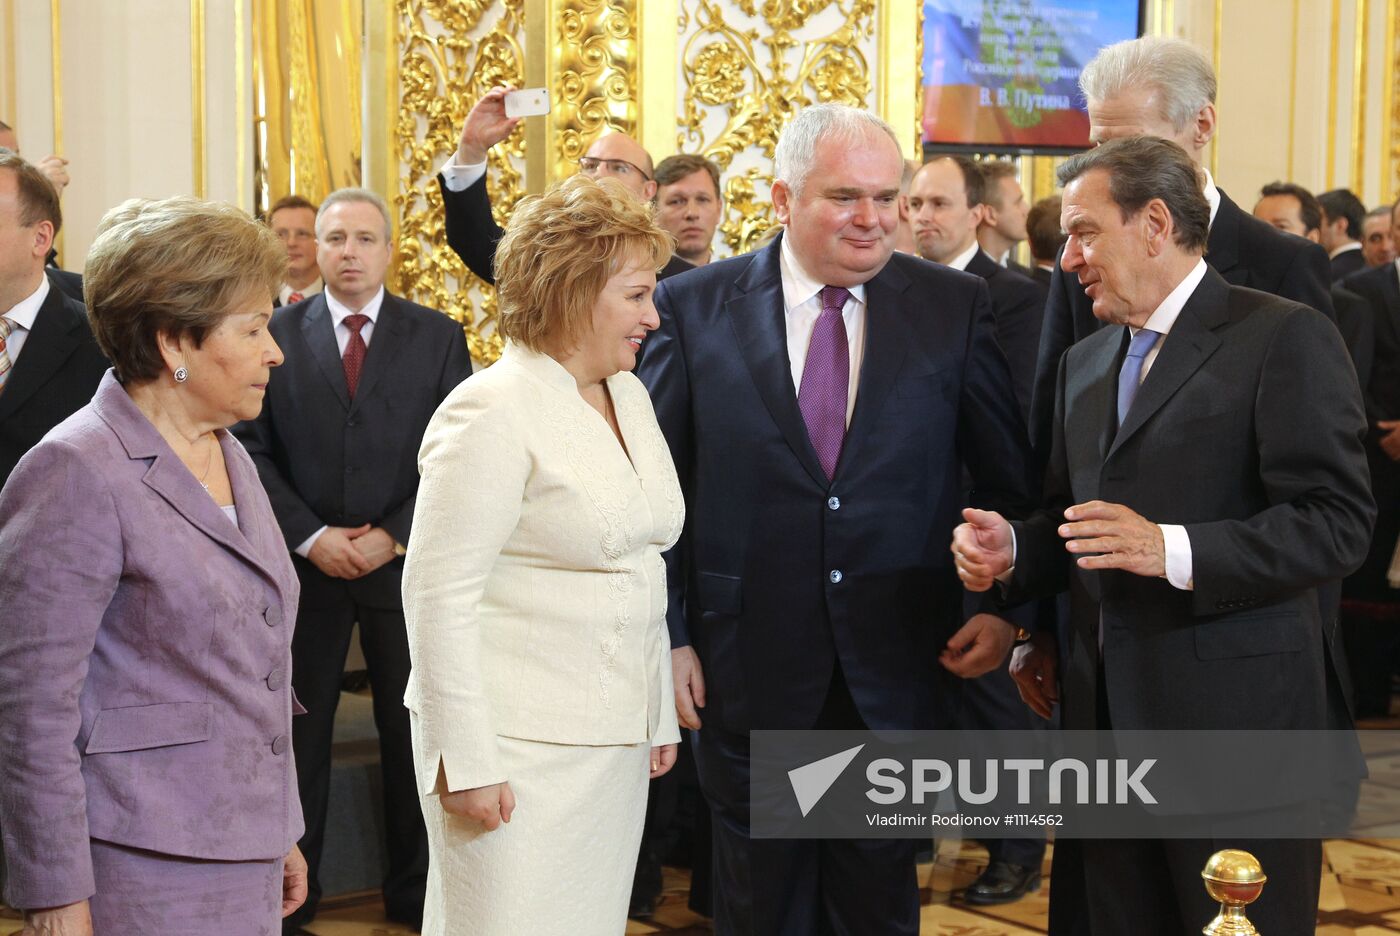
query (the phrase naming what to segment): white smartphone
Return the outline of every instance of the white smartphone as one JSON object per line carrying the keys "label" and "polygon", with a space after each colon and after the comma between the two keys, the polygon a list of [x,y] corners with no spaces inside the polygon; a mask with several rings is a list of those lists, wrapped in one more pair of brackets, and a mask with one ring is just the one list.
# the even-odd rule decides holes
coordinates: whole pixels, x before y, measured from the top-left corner
{"label": "white smartphone", "polygon": [[508,92],[504,97],[504,107],[505,115],[509,118],[517,118],[546,115],[550,113],[550,100],[548,88],[536,88]]}

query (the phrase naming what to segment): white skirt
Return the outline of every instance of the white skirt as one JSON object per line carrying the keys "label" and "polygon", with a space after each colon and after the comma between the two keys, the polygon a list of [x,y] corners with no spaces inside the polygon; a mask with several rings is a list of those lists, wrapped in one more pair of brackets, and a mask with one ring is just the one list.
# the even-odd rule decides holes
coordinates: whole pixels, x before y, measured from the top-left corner
{"label": "white skirt", "polygon": [[651,745],[585,746],[561,745],[501,737],[499,747],[517,805],[510,821],[487,833],[479,822],[445,813],[436,794],[422,796],[430,853],[423,936],[618,936],[625,931],[630,893],[645,815]]}

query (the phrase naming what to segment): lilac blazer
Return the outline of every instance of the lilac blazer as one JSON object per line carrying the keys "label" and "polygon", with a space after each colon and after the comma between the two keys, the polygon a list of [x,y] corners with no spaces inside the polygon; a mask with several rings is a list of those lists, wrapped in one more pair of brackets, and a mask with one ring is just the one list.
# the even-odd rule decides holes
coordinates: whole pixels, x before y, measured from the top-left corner
{"label": "lilac blazer", "polygon": [[300,585],[252,461],[231,434],[218,432],[239,518],[237,529],[201,487],[109,371],[89,404],[57,427],[21,460],[0,494],[0,820],[7,874],[4,900],[19,908],[58,906],[94,894],[89,838],[173,855],[224,860],[270,859],[285,855],[303,831],[291,746],[290,644]]}

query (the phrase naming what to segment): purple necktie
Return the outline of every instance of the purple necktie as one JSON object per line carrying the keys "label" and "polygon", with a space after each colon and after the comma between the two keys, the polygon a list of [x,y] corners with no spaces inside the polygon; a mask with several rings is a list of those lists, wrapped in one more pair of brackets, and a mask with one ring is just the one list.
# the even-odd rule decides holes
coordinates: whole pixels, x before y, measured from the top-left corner
{"label": "purple necktie", "polygon": [[849,350],[842,309],[850,293],[846,288],[826,286],[821,289],[822,311],[814,327],[805,362],[798,394],[798,402],[812,445],[829,480],[833,477],[844,441],[850,373]]}

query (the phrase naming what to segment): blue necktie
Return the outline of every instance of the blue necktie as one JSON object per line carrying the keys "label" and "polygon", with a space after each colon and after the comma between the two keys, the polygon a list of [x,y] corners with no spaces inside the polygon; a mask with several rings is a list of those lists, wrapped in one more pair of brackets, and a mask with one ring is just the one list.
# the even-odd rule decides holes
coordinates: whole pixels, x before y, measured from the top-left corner
{"label": "blue necktie", "polygon": [[1117,415],[1118,426],[1122,425],[1140,386],[1143,366],[1146,357],[1160,336],[1160,333],[1143,328],[1131,339],[1125,358],[1121,367],[1118,382]]}

